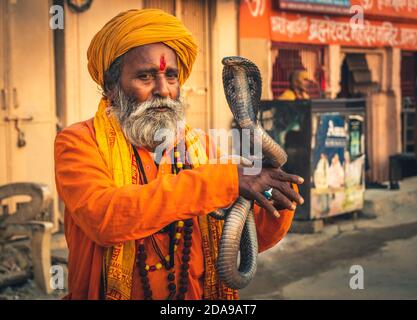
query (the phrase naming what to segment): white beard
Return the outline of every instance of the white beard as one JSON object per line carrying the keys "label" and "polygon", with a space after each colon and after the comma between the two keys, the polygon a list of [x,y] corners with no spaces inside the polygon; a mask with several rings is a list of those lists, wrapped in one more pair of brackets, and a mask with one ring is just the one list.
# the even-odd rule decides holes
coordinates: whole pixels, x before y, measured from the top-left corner
{"label": "white beard", "polygon": [[[168,98],[155,98],[142,103],[138,103],[129,97],[117,86],[117,95],[112,107],[112,112],[117,119],[127,140],[132,144],[136,146],[143,147],[152,152],[162,143],[165,148],[174,143],[173,139],[177,136],[178,131],[178,127],[184,120],[184,108],[181,100],[175,100]],[[169,110],[160,111],[154,110],[161,107],[165,107]],[[161,141],[160,137],[164,137],[166,139]]]}

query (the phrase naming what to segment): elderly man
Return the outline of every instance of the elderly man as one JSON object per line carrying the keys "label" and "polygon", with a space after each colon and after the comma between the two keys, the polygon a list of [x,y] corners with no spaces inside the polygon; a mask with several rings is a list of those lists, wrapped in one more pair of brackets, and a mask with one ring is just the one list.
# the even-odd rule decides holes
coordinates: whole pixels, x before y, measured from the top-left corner
{"label": "elderly man", "polygon": [[278,98],[278,100],[286,100],[290,101],[299,100],[306,100],[310,99],[307,91],[308,85],[311,80],[309,79],[307,71],[303,70],[296,70],[291,73],[290,80],[290,88],[283,92]]}
{"label": "elderly man", "polygon": [[[68,127],[57,136],[55,144],[55,168],[58,193],[66,205],[65,218],[65,232],[69,250],[69,299],[237,299],[237,292],[226,286],[217,276],[215,266],[222,223],[208,216],[211,211],[231,205],[239,195],[258,202],[263,208],[255,206],[256,221],[260,251],[266,250],[282,239],[290,227],[296,204],[304,201],[291,187],[289,183],[302,184],[302,179],[279,170],[265,168],[256,176],[244,175],[241,167],[234,164],[207,164],[207,150],[189,127],[175,141],[184,141],[189,156],[188,160],[179,148],[167,149],[162,158],[157,161],[154,154],[160,142],[155,139],[158,129],[176,130],[177,122],[184,120],[183,107],[180,98],[180,87],[189,75],[197,53],[197,47],[188,31],[177,18],[158,9],[128,10],[113,18],[95,35],[88,50],[88,68],[92,77],[104,90],[95,118]],[[263,191],[274,188],[270,202],[263,195]],[[174,162],[166,161],[168,154],[173,154]]]}

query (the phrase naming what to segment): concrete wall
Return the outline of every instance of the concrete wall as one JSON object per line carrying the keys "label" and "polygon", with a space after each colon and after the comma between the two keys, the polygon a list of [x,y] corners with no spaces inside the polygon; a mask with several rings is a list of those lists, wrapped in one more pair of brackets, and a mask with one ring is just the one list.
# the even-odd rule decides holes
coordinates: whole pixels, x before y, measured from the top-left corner
{"label": "concrete wall", "polygon": [[65,64],[66,76],[66,108],[64,125],[69,125],[73,123],[93,117],[97,109],[101,95],[101,91],[99,87],[91,78],[88,72],[87,65],[87,50],[91,40],[107,21],[120,12],[126,10],[134,8],[142,8],[142,0],[120,0],[116,1],[98,0],[94,0],[90,9],[82,13],[74,13],[66,7],[65,18]]}
{"label": "concrete wall", "polygon": [[401,152],[402,148],[401,129],[401,110],[402,106],[401,83],[401,50],[397,48],[387,48],[388,54],[387,72],[389,76],[388,83],[388,90],[393,92],[392,108],[390,108],[390,112],[392,116],[392,121],[396,123],[390,128],[393,128],[393,132],[391,134],[393,137],[393,144],[394,148],[390,151],[396,153]]}
{"label": "concrete wall", "polygon": [[211,59],[212,81],[211,89],[212,105],[212,111],[211,124],[212,128],[220,128],[229,129],[233,118],[225,98],[222,79],[222,71],[223,67],[221,60],[226,56],[238,55],[238,4],[233,0],[217,0],[216,4],[213,8],[211,30],[212,34],[211,39]]}
{"label": "concrete wall", "polygon": [[271,43],[269,40],[263,39],[251,39],[245,38],[240,40],[240,55],[249,59],[253,61],[257,65],[259,69],[263,79],[262,88],[262,99],[269,100],[273,98],[271,87],[272,75],[272,67],[273,59],[272,61]]}
{"label": "concrete wall", "polygon": [[372,76],[372,80],[378,83],[381,88],[379,92],[371,94],[367,98],[367,136],[368,160],[370,165],[370,169],[368,173],[368,178],[373,181],[385,181],[389,179],[389,156],[401,151],[401,92],[400,83],[401,51],[395,48],[377,49],[362,49],[342,48],[339,55],[336,54],[339,49],[330,45],[329,50],[330,72],[329,76],[330,78],[331,96],[334,97],[339,90],[340,74],[340,68],[346,53],[365,53],[366,57]]}
{"label": "concrete wall", "polygon": [[326,70],[326,85],[327,83],[326,92],[326,97],[331,99],[335,99],[340,91],[341,71],[341,67],[343,60],[341,57],[341,49],[340,45],[329,45],[326,49],[326,60],[325,64]]}

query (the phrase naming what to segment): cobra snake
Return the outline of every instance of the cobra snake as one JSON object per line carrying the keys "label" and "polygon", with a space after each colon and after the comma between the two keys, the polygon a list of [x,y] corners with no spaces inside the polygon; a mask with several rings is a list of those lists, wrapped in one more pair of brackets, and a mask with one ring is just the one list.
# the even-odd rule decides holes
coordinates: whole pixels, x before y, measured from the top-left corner
{"label": "cobra snake", "polygon": [[[247,286],[256,274],[258,247],[256,227],[252,208],[254,203],[240,196],[235,203],[227,210],[223,209],[210,213],[211,217],[225,220],[222,235],[219,246],[219,251],[217,263],[217,269],[219,277],[229,287],[235,289],[241,289]],[[287,156],[285,152],[267,133],[257,121],[257,117],[261,95],[262,79],[259,70],[255,64],[246,58],[235,56],[223,58],[223,85],[227,101],[234,117],[241,129],[249,129],[253,137],[260,137],[260,141],[251,139],[251,143],[262,142],[262,154],[270,166],[279,168],[286,162]],[[238,267],[238,256],[240,250],[240,262]]]}

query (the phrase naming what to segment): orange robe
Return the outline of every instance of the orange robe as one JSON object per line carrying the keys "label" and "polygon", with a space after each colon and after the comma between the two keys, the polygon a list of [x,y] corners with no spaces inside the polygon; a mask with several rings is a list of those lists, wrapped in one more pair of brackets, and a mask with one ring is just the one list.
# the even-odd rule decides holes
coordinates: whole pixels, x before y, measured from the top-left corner
{"label": "orange robe", "polygon": [[[218,208],[227,207],[238,198],[238,183],[237,164],[212,164],[181,172],[177,175],[170,174],[170,164],[156,166],[149,152],[142,148],[138,149],[149,183],[145,185],[129,185],[119,188],[115,186],[110,173],[99,151],[95,138],[93,119],[73,125],[65,129],[55,139],[55,171],[58,194],[65,204],[65,234],[69,250],[68,263],[68,276],[69,292],[66,299],[99,299],[104,248],[129,240],[144,239],[147,256],[146,264],[155,265],[159,260],[148,237],[174,221],[193,218],[194,222],[190,260],[189,283],[185,299],[202,299],[203,291],[204,265],[201,238],[197,216],[206,214]],[[261,252],[273,246],[284,237],[290,227],[294,212],[285,210],[280,211],[281,217],[277,219],[255,205],[255,219],[257,227],[259,250]],[[148,273],[154,299],[165,299],[168,295],[167,271],[163,269]],[[132,288],[132,299],[143,299],[143,294],[138,269],[135,265]],[[158,233],[155,238],[164,255],[168,254],[169,235]],[[181,253],[183,241],[181,241],[175,255],[176,282],[179,277]]]}

